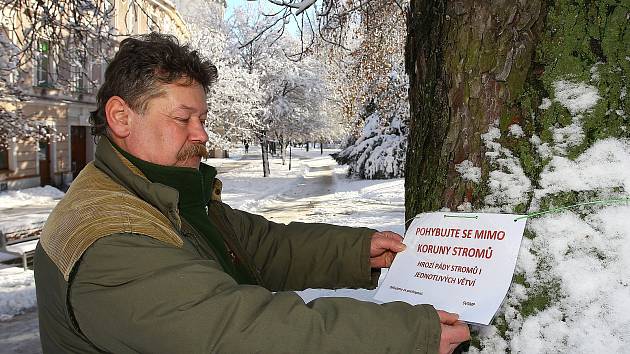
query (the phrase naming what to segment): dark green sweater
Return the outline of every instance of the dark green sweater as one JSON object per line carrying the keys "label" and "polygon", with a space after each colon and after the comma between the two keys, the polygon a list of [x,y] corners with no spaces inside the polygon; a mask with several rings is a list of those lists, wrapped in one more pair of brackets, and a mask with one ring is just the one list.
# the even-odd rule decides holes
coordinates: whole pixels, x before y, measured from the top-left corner
{"label": "dark green sweater", "polygon": [[206,241],[217,256],[217,260],[225,271],[229,274],[240,284],[256,284],[256,282],[240,261],[228,247],[220,234],[207,216],[207,206],[211,199],[213,183],[217,172],[214,167],[201,163],[198,169],[184,167],[164,166],[145,161],[130,154],[112,142],[119,152],[139,169],[151,182],[163,184],[177,190],[179,194],[178,205],[180,216],[192,226]]}

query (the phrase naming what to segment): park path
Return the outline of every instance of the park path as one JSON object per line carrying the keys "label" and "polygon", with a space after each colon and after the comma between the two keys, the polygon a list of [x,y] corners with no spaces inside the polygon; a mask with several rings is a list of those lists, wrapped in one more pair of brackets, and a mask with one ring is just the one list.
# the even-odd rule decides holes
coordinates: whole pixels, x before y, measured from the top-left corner
{"label": "park path", "polygon": [[34,309],[30,311],[6,321],[0,321],[0,354],[41,354],[42,352],[39,338],[37,309]]}
{"label": "park path", "polygon": [[324,196],[334,193],[335,187],[334,168],[336,164],[332,159],[326,158],[321,158],[310,161],[305,164],[306,171],[298,182],[296,186],[278,195],[271,201],[264,206],[257,208],[256,212],[275,222],[288,223],[292,221],[308,219],[311,214],[326,202]]}

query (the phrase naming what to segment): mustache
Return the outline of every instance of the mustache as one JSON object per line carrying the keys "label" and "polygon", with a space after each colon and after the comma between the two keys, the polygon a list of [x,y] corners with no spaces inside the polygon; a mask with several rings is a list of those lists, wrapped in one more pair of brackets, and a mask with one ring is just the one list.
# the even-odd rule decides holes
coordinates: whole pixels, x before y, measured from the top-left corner
{"label": "mustache", "polygon": [[190,158],[198,156],[204,158],[208,158],[209,154],[204,144],[192,143],[193,144],[188,144],[183,147],[178,153],[176,157],[178,161],[185,161]]}

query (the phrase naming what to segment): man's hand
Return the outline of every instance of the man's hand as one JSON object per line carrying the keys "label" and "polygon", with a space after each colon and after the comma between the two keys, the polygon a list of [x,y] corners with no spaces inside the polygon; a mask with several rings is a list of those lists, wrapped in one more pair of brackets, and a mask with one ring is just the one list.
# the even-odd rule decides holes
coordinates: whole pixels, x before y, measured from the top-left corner
{"label": "man's hand", "polygon": [[441,327],[441,333],[439,353],[442,354],[451,354],[457,347],[461,343],[470,339],[470,334],[468,325],[458,320],[459,316],[457,314],[449,313],[444,311],[438,310],[438,315],[440,319]]}
{"label": "man's hand", "polygon": [[375,232],[372,236],[370,251],[370,264],[372,268],[384,268],[389,267],[392,263],[396,253],[403,251],[406,247],[402,242],[402,238],[399,234],[389,231],[382,232]]}

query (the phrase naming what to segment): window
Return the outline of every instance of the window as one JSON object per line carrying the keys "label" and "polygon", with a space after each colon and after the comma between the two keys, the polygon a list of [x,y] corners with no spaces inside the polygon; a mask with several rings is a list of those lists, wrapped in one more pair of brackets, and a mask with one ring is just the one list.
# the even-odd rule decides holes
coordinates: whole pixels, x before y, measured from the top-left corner
{"label": "window", "polygon": [[37,56],[36,57],[36,78],[35,86],[47,87],[51,86],[50,67],[50,53],[49,42],[45,41],[40,41],[39,43]]}
{"label": "window", "polygon": [[75,92],[82,92],[86,91],[87,85],[85,85],[87,68],[87,55],[85,51],[78,50],[71,58],[71,90]]}
{"label": "window", "polygon": [[0,170],[8,170],[9,168],[9,153],[7,148],[0,147]]}
{"label": "window", "polygon": [[128,35],[134,34],[138,34],[138,9],[133,1],[128,3],[129,4],[125,14],[125,23],[127,34]]}

